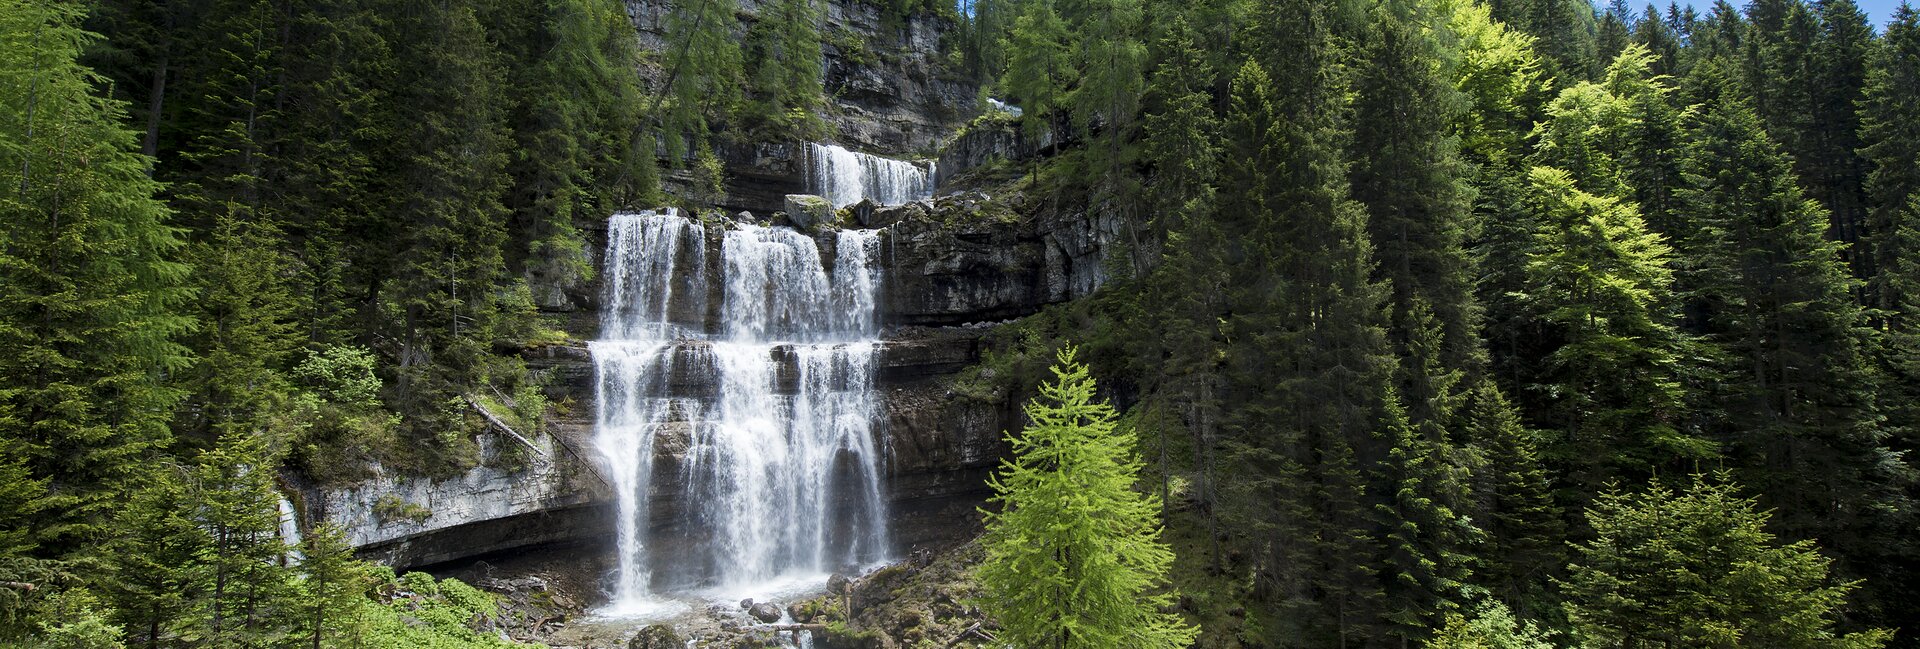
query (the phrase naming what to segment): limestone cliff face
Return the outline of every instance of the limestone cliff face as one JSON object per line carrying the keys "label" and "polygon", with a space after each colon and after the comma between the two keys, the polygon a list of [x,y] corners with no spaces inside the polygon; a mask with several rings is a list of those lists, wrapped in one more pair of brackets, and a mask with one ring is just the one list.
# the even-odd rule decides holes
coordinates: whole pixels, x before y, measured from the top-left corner
{"label": "limestone cliff face", "polygon": [[[984,403],[956,395],[950,388],[954,375],[980,360],[982,339],[995,323],[1033,313],[1047,305],[1085,296],[1101,284],[1117,232],[1110,218],[1082,213],[1021,215],[1039,208],[1017,198],[991,199],[982,194],[968,194],[872,211],[868,219],[883,230],[880,261],[884,269],[880,310],[887,329],[876,378],[885,398],[882,433],[888,444],[886,489],[897,543],[907,547],[952,539],[955,516],[969,516],[984,494],[984,479],[1003,453],[1002,431],[1019,427],[1017,404]],[[362,553],[402,565],[419,565],[552,542],[604,539],[612,536],[605,510],[610,501],[592,446],[595,380],[592,358],[584,345],[542,347],[523,354],[533,370],[546,374],[554,410],[538,453],[517,450],[518,462],[497,461],[512,442],[503,437],[486,443],[488,464],[449,480],[384,476],[353,487],[309,495],[314,515],[343,525]],[[650,510],[656,528],[672,534],[686,512],[672,480],[657,481]],[[666,431],[660,436],[654,475],[677,475],[690,431]],[[581,292],[570,330],[585,337],[596,336],[599,287]],[[419,505],[432,513],[420,521],[378,515],[383,500]],[[671,389],[693,395],[715,390],[710,376],[670,376]],[[706,236],[715,261],[726,224],[711,223]],[[687,312],[674,318],[696,321],[718,315]],[[831,259],[833,238],[822,232],[823,252]]]}

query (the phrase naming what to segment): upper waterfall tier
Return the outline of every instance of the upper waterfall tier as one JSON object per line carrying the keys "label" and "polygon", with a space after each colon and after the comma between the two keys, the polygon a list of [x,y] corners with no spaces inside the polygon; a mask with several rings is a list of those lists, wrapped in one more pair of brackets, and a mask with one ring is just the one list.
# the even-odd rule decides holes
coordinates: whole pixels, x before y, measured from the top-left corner
{"label": "upper waterfall tier", "polygon": [[935,174],[934,163],[918,164],[855,152],[836,145],[815,143],[808,147],[808,186],[811,191],[830,200],[836,209],[868,200],[880,205],[896,205],[929,198],[933,195]]}

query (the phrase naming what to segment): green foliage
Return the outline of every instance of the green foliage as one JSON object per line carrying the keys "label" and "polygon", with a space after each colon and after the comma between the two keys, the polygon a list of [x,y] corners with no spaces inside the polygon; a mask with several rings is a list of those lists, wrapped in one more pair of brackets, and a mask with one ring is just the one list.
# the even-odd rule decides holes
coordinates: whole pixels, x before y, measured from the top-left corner
{"label": "green foliage", "polygon": [[11,90],[0,94],[0,156],[13,164],[0,188],[0,347],[0,412],[9,455],[46,488],[23,513],[36,558],[54,558],[99,547],[119,493],[142,457],[168,442],[167,418],[182,392],[162,378],[187,367],[187,350],[177,342],[193,323],[176,310],[187,299],[186,269],[173,258],[181,243],[167,207],[153,197],[160,185],[147,176],[152,159],[138,153],[135,133],[123,125],[123,104],[96,95],[101,79],[78,63],[78,55],[95,38],[80,30],[77,5],[29,0],[9,0],[0,10],[0,83]]}
{"label": "green foliage", "polygon": [[1069,346],[1057,355],[1053,381],[1024,410],[1031,424],[1020,433],[1006,436],[1014,452],[991,482],[1000,511],[985,511],[987,558],[977,571],[985,595],[981,605],[1002,624],[1001,639],[1017,646],[1084,647],[1185,647],[1192,643],[1196,630],[1174,615],[1162,612],[1174,599],[1163,587],[1173,556],[1160,539],[1159,499],[1133,490],[1141,464],[1135,455],[1133,431],[1116,429],[1114,409],[1094,398],[1094,383]]}
{"label": "green foliage", "polygon": [[730,115],[738,100],[743,57],[739,43],[732,33],[737,8],[735,0],[695,0],[677,4],[666,21],[667,84],[656,103],[660,109],[652,116],[661,126],[669,159],[678,162],[694,150],[705,150],[711,118]]}
{"label": "green foliage", "polygon": [[766,6],[746,37],[748,70],[753,72],[749,83],[754,93],[746,108],[753,119],[763,123],[767,137],[804,140],[821,138],[828,129],[819,112],[827,105],[823,92],[823,71],[820,57],[822,10],[814,0],[777,0]]}
{"label": "green foliage", "polygon": [[1485,600],[1469,614],[1448,614],[1445,626],[1424,646],[1428,649],[1550,649],[1554,647],[1552,632],[1540,629],[1532,622],[1517,618],[1506,605],[1497,600]]}
{"label": "green foliage", "polygon": [[1828,579],[1829,562],[1809,540],[1780,544],[1766,528],[1769,516],[1752,499],[1740,497],[1726,475],[1694,477],[1682,492],[1658,483],[1637,494],[1612,491],[1600,496],[1587,515],[1595,538],[1576,544],[1578,553],[1566,582],[1568,614],[1588,647],[1638,646],[1883,647],[1889,636],[1883,629],[1841,634],[1832,626],[1858,582],[1833,582]]}
{"label": "green foliage", "polygon": [[360,615],[364,625],[357,639],[370,649],[472,649],[526,647],[474,629],[474,624],[499,615],[498,605],[491,595],[453,579],[437,581],[425,573],[412,573],[396,578],[390,569],[376,568],[372,570],[377,600],[366,604]]}
{"label": "green foliage", "polygon": [[1565,171],[1537,166],[1532,172],[1529,205],[1540,228],[1527,270],[1526,288],[1521,298],[1539,335],[1536,346],[1523,353],[1540,359],[1521,369],[1525,409],[1536,426],[1552,432],[1547,456],[1567,469],[1566,476],[1586,494],[1616,478],[1644,476],[1675,463],[1713,457],[1715,447],[1688,431],[1681,420],[1685,399],[1680,381],[1688,344],[1675,327],[1668,261],[1671,251],[1658,235],[1649,232],[1631,206],[1580,191]]}

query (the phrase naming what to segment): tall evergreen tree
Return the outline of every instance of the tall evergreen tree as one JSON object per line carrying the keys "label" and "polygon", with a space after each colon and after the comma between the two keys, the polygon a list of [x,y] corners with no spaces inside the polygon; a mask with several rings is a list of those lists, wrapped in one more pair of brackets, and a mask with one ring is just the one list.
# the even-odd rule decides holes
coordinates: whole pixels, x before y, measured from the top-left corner
{"label": "tall evergreen tree", "polygon": [[694,0],[677,4],[666,20],[666,48],[664,53],[667,70],[665,85],[655,103],[659,108],[651,117],[661,125],[669,158],[677,164],[696,148],[705,148],[711,119],[729,117],[738,100],[743,57],[739,44],[733,33],[737,0]]}
{"label": "tall evergreen tree", "polygon": [[[1391,3],[1376,7],[1356,80],[1355,129],[1351,150],[1353,195],[1368,209],[1368,225],[1379,263],[1378,274],[1390,287],[1393,338],[1403,357],[1410,353],[1420,311],[1430,310],[1440,337],[1439,354],[1429,363],[1444,374],[1475,370],[1478,363],[1477,312],[1471,293],[1471,272],[1464,246],[1471,197],[1457,152],[1457,139],[1447,133],[1454,111],[1463,107],[1456,91],[1444,77],[1435,43],[1414,26],[1425,20],[1419,3]],[[1423,385],[1432,374],[1421,372],[1398,380],[1417,421],[1445,421],[1450,412],[1426,412],[1419,404],[1451,399],[1452,387]]]}
{"label": "tall evergreen tree", "polygon": [[[1753,111],[1739,94],[1722,91],[1716,100],[1703,106],[1691,130],[1685,152],[1686,186],[1681,193],[1682,204],[1700,223],[1698,236],[1683,241],[1699,267],[1691,299],[1706,340],[1722,350],[1721,378],[1710,399],[1723,407],[1713,414],[1729,455],[1765,503],[1780,510],[1775,525],[1791,538],[1818,538],[1848,563],[1885,547],[1888,539],[1874,539],[1868,532],[1885,524],[1884,516],[1906,509],[1901,493],[1910,473],[1902,460],[1888,451],[1875,400],[1876,377],[1860,352],[1859,309],[1850,297],[1853,284],[1838,256],[1839,243],[1827,240],[1825,212],[1801,194],[1785,156],[1763,131]],[[1726,80],[1708,65],[1694,71],[1705,87],[1725,86]]]}
{"label": "tall evergreen tree", "polygon": [[1116,411],[1095,397],[1095,384],[1071,347],[1059,351],[1052,372],[1055,377],[1024,410],[1030,424],[1020,433],[1006,436],[1013,453],[991,482],[1000,511],[985,511],[987,558],[977,571],[990,611],[1002,625],[1001,639],[1018,646],[1067,649],[1122,646],[1177,648],[1191,645],[1197,631],[1174,614],[1162,611],[1173,602],[1173,594],[1162,588],[1174,556],[1159,538],[1159,502],[1133,489],[1141,464],[1135,455],[1134,432],[1116,427]]}
{"label": "tall evergreen tree", "polygon": [[1808,131],[1797,148],[1792,150],[1795,169],[1809,198],[1828,209],[1830,222],[1829,237],[1848,245],[1840,251],[1858,278],[1872,277],[1871,259],[1866,250],[1867,205],[1864,184],[1868,169],[1859,151],[1861,122],[1858,108],[1863,96],[1868,55],[1875,39],[1872,28],[1853,0],[1822,0],[1815,5],[1820,28],[1813,47]]}
{"label": "tall evergreen tree", "polygon": [[1021,11],[1014,21],[1006,45],[1007,68],[1000,82],[1001,87],[1022,107],[1022,128],[1029,138],[1037,138],[1054,127],[1060,111],[1066,107],[1066,90],[1076,82],[1068,48],[1069,30],[1051,0],[1028,0],[1021,4]]}
{"label": "tall evergreen tree", "polygon": [[1920,327],[1913,310],[1920,305],[1920,267],[1914,261],[1920,253],[1920,61],[1920,16],[1905,4],[1896,11],[1873,57],[1862,106],[1861,153],[1873,167],[1865,183],[1872,205],[1868,227],[1874,275],[1870,281],[1867,305],[1881,312],[1895,331],[1905,333]]}
{"label": "tall evergreen tree", "polygon": [[27,522],[39,557],[55,558],[102,547],[108,521],[136,467],[170,439],[165,423],[180,395],[163,377],[186,366],[186,351],[177,341],[193,324],[178,312],[187,297],[186,268],[172,258],[181,246],[168,209],[154,197],[161,186],[147,176],[152,160],[139,153],[138,134],[125,126],[123,105],[100,95],[99,78],[80,65],[77,58],[93,37],[80,30],[80,8],[73,4],[12,0],[0,7],[0,77],[11,90],[0,95],[0,156],[10,163],[0,186],[0,350],[0,411],[16,423],[0,434],[34,481],[44,481],[47,491]]}
{"label": "tall evergreen tree", "polygon": [[765,6],[759,20],[749,33],[748,43],[754,113],[773,127],[773,133],[803,139],[815,139],[823,135],[826,127],[818,112],[825,104],[820,29],[823,13],[814,0],[779,0]]}

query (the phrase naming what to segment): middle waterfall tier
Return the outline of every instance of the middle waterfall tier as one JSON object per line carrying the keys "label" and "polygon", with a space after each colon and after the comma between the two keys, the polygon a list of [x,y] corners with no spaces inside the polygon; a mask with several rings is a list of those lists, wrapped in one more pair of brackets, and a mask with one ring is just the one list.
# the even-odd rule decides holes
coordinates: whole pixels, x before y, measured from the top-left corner
{"label": "middle waterfall tier", "polygon": [[[615,215],[610,222],[602,338],[591,345],[597,373],[596,442],[617,495],[617,567],[612,579],[612,612],[644,611],[654,589],[750,593],[771,583],[824,578],[825,573],[869,565],[887,558],[889,546],[881,488],[884,447],[874,424],[881,408],[874,382],[879,330],[874,313],[876,232],[842,231],[820,243],[795,230],[742,225],[712,231],[671,211]],[[650,517],[662,484],[678,495],[678,519],[658,526]]]}
{"label": "middle waterfall tier", "polygon": [[936,163],[929,162],[924,165],[852,151],[838,145],[811,143],[808,147],[808,190],[828,199],[835,208],[843,208],[867,200],[879,205],[898,205],[933,197]]}

